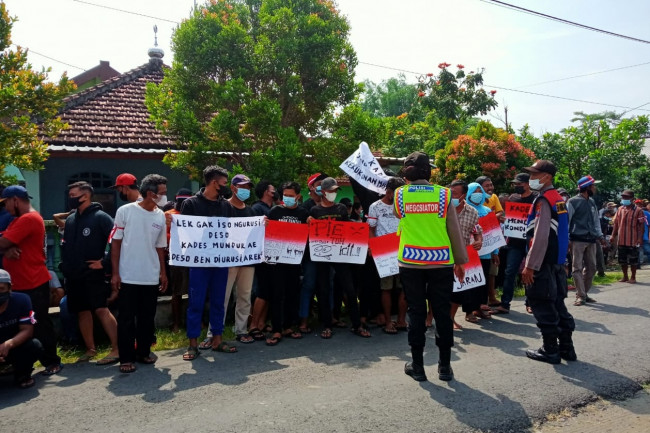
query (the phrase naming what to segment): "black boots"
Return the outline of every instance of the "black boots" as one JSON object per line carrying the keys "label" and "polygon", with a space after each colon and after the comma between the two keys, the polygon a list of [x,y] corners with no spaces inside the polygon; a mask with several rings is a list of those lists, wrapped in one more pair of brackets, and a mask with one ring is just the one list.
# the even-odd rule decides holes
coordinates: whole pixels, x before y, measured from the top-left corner
{"label": "black boots", "polygon": [[427,379],[423,365],[416,364],[412,362],[406,362],[404,369],[405,374],[412,377],[415,381],[426,381]]}
{"label": "black boots", "polygon": [[526,351],[526,356],[531,359],[552,364],[558,364],[562,361],[559,352],[558,337],[553,335],[543,335],[543,347],[536,350],[530,349]]}
{"label": "black boots", "polygon": [[451,352],[451,348],[444,349],[440,348],[439,351],[439,355],[438,370],[439,380],[446,381],[451,381],[453,378],[453,371],[450,365]]}
{"label": "black boots", "polygon": [[572,332],[562,332],[559,337],[559,353],[561,358],[567,361],[576,361],[577,357],[572,340]]}
{"label": "black boots", "polygon": [[[423,364],[423,347],[419,347],[411,346],[413,361],[405,364],[404,370],[405,374],[417,381],[426,381],[427,379]],[[443,381],[451,381],[454,376],[450,363],[451,353],[451,348],[439,350],[438,375],[439,379]]]}

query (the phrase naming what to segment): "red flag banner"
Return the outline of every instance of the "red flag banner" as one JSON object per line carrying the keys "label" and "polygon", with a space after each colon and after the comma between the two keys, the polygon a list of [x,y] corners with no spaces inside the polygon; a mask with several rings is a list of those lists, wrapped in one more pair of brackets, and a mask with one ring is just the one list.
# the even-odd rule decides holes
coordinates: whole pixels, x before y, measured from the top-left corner
{"label": "red flag banner", "polygon": [[532,204],[527,203],[505,202],[505,214],[506,220],[504,226],[504,236],[519,239],[525,239],[525,235],[527,220]]}
{"label": "red flag banner", "polygon": [[454,286],[453,291],[458,292],[466,290],[486,284],[485,276],[483,271],[478,252],[471,246],[467,246],[467,250],[469,261],[465,266],[465,277],[463,282],[459,282],[457,278],[454,278]]}
{"label": "red flag banner", "polygon": [[300,224],[268,220],[265,230],[265,241],[264,248],[265,262],[270,263],[300,264],[304,254],[308,237],[309,227],[307,224]]}
{"label": "red flag banner", "polygon": [[368,248],[369,232],[369,227],[367,223],[349,222],[345,222],[330,220],[312,220],[309,225],[309,246],[312,261],[319,262],[330,262],[362,264],[365,263]]}
{"label": "red flag banner", "polygon": [[494,212],[490,212],[486,216],[479,218],[479,224],[483,231],[483,242],[481,250],[478,252],[479,256],[485,255],[491,253],[496,249],[506,245],[506,242],[501,229],[499,221],[498,221]]}
{"label": "red flag banner", "polygon": [[371,238],[369,240],[369,247],[380,277],[382,278],[398,274],[399,273],[398,260],[397,260],[399,245],[399,237],[394,233],[393,233]]}

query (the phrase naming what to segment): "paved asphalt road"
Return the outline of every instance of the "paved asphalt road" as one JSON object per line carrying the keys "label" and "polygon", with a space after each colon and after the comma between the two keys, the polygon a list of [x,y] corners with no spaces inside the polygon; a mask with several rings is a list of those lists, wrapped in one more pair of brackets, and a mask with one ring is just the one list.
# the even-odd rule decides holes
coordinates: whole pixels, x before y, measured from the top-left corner
{"label": "paved asphalt road", "polygon": [[[61,375],[46,378],[37,374],[37,386],[24,392],[11,388],[9,378],[0,378],[0,432],[176,432],[183,431],[248,432],[411,432],[530,431],[534,421],[567,407],[581,406],[600,397],[611,399],[627,398],[640,389],[640,383],[650,381],[650,283],[631,285],[618,283],[593,289],[597,304],[575,307],[566,300],[578,326],[574,336],[579,362],[553,366],[526,359],[524,349],[539,346],[541,340],[532,316],[525,313],[522,300],[515,301],[512,312],[475,325],[462,321],[466,328],[456,333],[452,362],[456,378],[451,383],[440,382],[435,371],[437,356],[431,331],[425,361],[430,382],[417,383],[403,374],[403,365],[410,357],[405,332],[393,337],[373,328],[373,338],[364,340],[342,329],[328,342],[313,334],[299,341],[285,340],[273,348],[260,343],[239,346],[239,354],[207,353],[194,362],[183,362],[180,350],[160,352],[156,367],[141,365],[135,374],[119,374],[117,366],[99,367],[92,364],[66,366]],[[641,271],[639,281],[650,281],[650,271]]]}

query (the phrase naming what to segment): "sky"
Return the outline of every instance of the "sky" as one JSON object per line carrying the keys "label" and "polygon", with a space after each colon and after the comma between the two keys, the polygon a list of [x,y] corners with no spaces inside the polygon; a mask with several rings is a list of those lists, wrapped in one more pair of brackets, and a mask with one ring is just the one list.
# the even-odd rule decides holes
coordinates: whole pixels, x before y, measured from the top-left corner
{"label": "sky", "polygon": [[[639,109],[627,112],[626,117],[650,113],[650,43],[642,43],[587,30],[497,6],[486,0],[337,0],[339,10],[349,21],[351,28],[349,39],[356,51],[359,62],[356,72],[356,81],[370,80],[377,83],[398,75],[402,70],[408,82],[415,82],[418,74],[437,73],[439,63],[462,64],[469,70],[484,69],[485,90],[497,90],[495,97],[500,106],[486,118],[498,126],[503,126],[504,108],[508,109],[508,121],[517,131],[527,123],[534,133],[555,132],[570,125],[574,112],[595,113],[610,110],[621,112],[647,104]],[[12,43],[30,49],[29,60],[35,69],[51,67],[50,79],[56,81],[65,71],[73,77],[105,60],[119,72],[125,72],[148,62],[147,51],[154,43],[153,25],[158,25],[158,44],[165,52],[164,63],[171,64],[170,40],[177,23],[189,16],[195,0],[3,0],[10,14],[18,18],[13,28]],[[650,0],[544,0],[505,0],[511,4],[604,30],[650,41]],[[107,6],[148,16],[140,16],[87,4]],[[529,92],[589,102],[570,101],[521,92]],[[592,75],[567,80],[563,78],[586,74]],[[619,107],[591,104],[595,102]]]}

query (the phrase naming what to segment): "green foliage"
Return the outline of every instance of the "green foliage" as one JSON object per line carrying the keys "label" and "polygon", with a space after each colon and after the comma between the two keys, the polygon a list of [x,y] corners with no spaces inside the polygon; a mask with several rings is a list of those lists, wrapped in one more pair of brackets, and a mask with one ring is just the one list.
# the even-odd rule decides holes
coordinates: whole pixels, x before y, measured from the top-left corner
{"label": "green foliage", "polygon": [[[159,86],[151,84],[147,87],[146,103],[157,127],[187,146],[187,151],[167,155],[164,162],[190,173],[194,178],[207,163],[225,163],[223,152],[233,153],[229,163],[240,165],[249,176],[256,179],[264,178],[279,182],[290,179],[302,179],[317,167],[317,159],[310,159],[327,137],[321,135],[332,126],[334,107],[348,105],[362,89],[353,80],[357,61],[355,52],[348,41],[349,25],[329,0],[214,0],[197,9],[192,17],[180,24],[173,36],[174,63]],[[339,161],[348,155],[336,155]]]}
{"label": "green foliage", "polygon": [[575,190],[578,179],[588,174],[603,182],[598,185],[599,194],[605,199],[614,197],[617,193],[626,188],[632,188],[643,194],[650,192],[646,167],[649,159],[642,153],[644,137],[648,135],[648,116],[640,116],[630,119],[620,119],[607,114],[585,115],[581,113],[574,113],[579,115],[579,125],[566,128],[559,133],[548,133],[539,138],[533,137],[526,125],[519,133],[520,141],[532,149],[539,158],[548,159],[554,162],[558,168],[555,184],[571,191]]}
{"label": "green foliage", "polygon": [[66,127],[57,114],[62,105],[62,99],[76,87],[64,74],[57,84],[46,82],[49,69],[41,72],[33,71],[27,60],[27,51],[19,47],[14,50],[8,49],[11,45],[11,30],[16,19],[9,16],[4,3],[0,3],[0,179],[0,183],[9,183],[16,180],[4,176],[6,165],[11,164],[23,169],[32,170],[39,170],[47,158],[47,147],[42,138],[44,136],[53,137]]}
{"label": "green foliage", "polygon": [[395,117],[410,111],[417,100],[418,90],[417,85],[407,83],[403,74],[401,74],[396,78],[392,78],[383,81],[378,85],[370,81],[365,82],[365,90],[362,105],[363,110],[378,118],[389,117]]}
{"label": "green foliage", "polygon": [[469,135],[461,135],[447,144],[444,149],[437,152],[435,158],[437,169],[434,173],[437,181],[442,184],[448,184],[455,179],[462,179],[472,183],[480,175],[486,175],[491,178],[497,191],[501,192],[510,190],[508,183],[523,167],[528,166],[535,160],[535,154],[517,141],[514,135],[493,126],[488,121],[481,121],[469,131]]}

